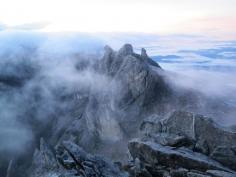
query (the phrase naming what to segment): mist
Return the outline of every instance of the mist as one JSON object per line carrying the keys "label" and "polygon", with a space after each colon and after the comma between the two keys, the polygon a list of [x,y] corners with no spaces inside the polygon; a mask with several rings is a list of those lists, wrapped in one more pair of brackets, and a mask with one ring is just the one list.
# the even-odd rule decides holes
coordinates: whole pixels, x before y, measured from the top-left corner
{"label": "mist", "polygon": [[[189,68],[187,69],[170,71],[169,69],[168,72],[168,78],[172,84],[177,85],[181,87],[186,88],[200,92],[207,96],[214,97],[225,98],[225,100],[229,103],[235,101],[236,99],[233,93],[235,93],[236,89],[236,78],[234,77],[234,73],[226,73],[214,71],[200,70],[198,70]],[[175,74],[178,73],[177,75]]]}
{"label": "mist", "polygon": [[[61,102],[60,98],[69,94],[78,92],[82,89],[87,90],[91,88],[98,90],[105,90],[105,86],[108,79],[93,72],[90,66],[98,59],[102,56],[104,43],[100,40],[85,34],[52,34],[18,31],[2,31],[0,34],[0,104],[1,110],[0,119],[0,136],[1,142],[0,149],[1,159],[10,159],[13,157],[26,152],[30,149],[35,140],[35,136],[39,136],[37,131],[41,128],[45,129],[52,120],[53,122],[54,117],[58,116],[58,112],[63,111],[62,116],[65,112],[70,110],[70,102]],[[78,68],[85,60],[88,64],[78,71]],[[38,126],[38,130],[34,129]]]}
{"label": "mist", "polygon": [[[73,115],[74,103],[70,98],[74,98],[77,100],[76,104],[83,104],[84,100],[88,101],[87,99],[88,95],[97,95],[102,98],[113,96],[107,102],[101,105],[104,110],[99,112],[100,119],[95,121],[90,119],[95,119],[99,116],[91,110],[87,110],[87,126],[91,132],[99,132],[101,140],[120,141],[123,136],[119,123],[114,118],[125,113],[118,109],[114,103],[117,97],[122,94],[122,88],[119,82],[114,81],[108,76],[95,71],[98,62],[102,57],[104,53],[103,49],[106,44],[110,45],[116,49],[123,43],[136,43],[135,51],[139,52],[142,46],[146,48],[148,53],[150,52],[153,59],[159,55],[181,55],[178,52],[182,47],[175,48],[172,41],[167,37],[147,36],[143,35],[137,40],[137,36],[133,38],[126,38],[125,34],[121,39],[122,33],[115,38],[110,34],[96,34],[74,33],[46,33],[23,31],[0,31],[0,38],[0,130],[0,159],[8,161],[27,153],[33,154],[33,147],[38,146],[38,139],[42,137],[46,138],[51,136],[50,144],[55,144],[58,140],[52,134],[61,134],[60,130],[68,126],[74,119]],[[159,63],[164,70],[164,75],[167,82],[171,85],[173,89],[181,88],[193,91],[201,94],[209,98],[218,99],[226,105],[235,108],[236,104],[236,84],[235,72],[223,72],[215,70],[205,69],[201,69],[191,66],[194,62],[202,59],[201,56],[195,56],[194,61],[186,60],[181,56],[176,58],[176,62],[168,63],[161,61]],[[221,120],[223,125],[231,125],[236,124],[235,116],[235,112],[230,112]],[[189,45],[183,44],[183,50],[187,46],[192,49]],[[98,121],[100,125],[99,130],[96,128]],[[192,47],[198,48],[200,46],[194,44]],[[189,65],[180,62],[187,61]],[[207,47],[212,46],[210,41]],[[151,39],[154,41],[147,43]],[[192,40],[196,40],[195,36]]]}

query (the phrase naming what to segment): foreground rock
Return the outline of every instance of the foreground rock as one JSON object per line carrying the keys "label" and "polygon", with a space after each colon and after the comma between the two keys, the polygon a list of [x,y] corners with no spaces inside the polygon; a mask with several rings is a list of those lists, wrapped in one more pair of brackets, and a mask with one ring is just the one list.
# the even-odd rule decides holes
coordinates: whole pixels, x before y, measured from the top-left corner
{"label": "foreground rock", "polygon": [[131,154],[133,158],[138,158],[142,161],[150,165],[155,168],[155,165],[160,165],[167,166],[173,168],[180,168],[193,169],[204,172],[209,169],[216,170],[231,171],[231,170],[221,165],[219,162],[215,161],[204,155],[190,150],[185,148],[181,148],[177,149],[173,147],[165,146],[163,146],[159,144],[151,142],[143,142],[138,140],[134,140],[129,143],[129,149]]}
{"label": "foreground rock", "polygon": [[[161,119],[157,116],[151,116],[145,120],[143,122],[140,127],[143,137],[130,141],[128,146],[133,160],[132,164],[137,170],[132,173],[136,174],[140,174],[144,171],[147,171],[152,176],[158,176],[199,177],[206,177],[211,176],[216,177],[220,176],[231,177],[236,176],[236,172],[234,171],[236,167],[235,159],[236,159],[235,147],[236,143],[236,133],[219,126],[209,118],[199,115],[194,115],[193,113],[187,112],[176,111],[167,118]],[[138,160],[141,165],[138,166],[134,163]]]}
{"label": "foreground rock", "polygon": [[36,177],[45,177],[49,176],[58,177],[72,177],[76,176],[87,177],[127,177],[128,175],[120,170],[116,165],[103,158],[99,156],[94,156],[85,152],[84,150],[75,144],[70,142],[64,142],[58,146],[56,150],[50,149],[48,145],[42,139],[41,141],[40,150],[37,150],[34,155],[33,164],[29,172],[29,176]]}
{"label": "foreground rock", "polygon": [[[194,151],[200,152],[218,161],[232,169],[236,170],[236,155],[235,151],[236,145],[236,133],[218,125],[211,119],[207,117],[200,115],[194,115],[193,113],[176,111],[169,118],[160,120],[154,117],[143,122],[141,126],[141,129],[145,136],[150,138],[154,141],[160,144],[165,145],[175,146],[175,147],[179,145],[183,146],[187,146]],[[166,143],[163,143],[164,139]]]}
{"label": "foreground rock", "polygon": [[214,177],[235,177],[236,175],[236,174],[223,171],[213,170],[208,170],[207,173]]}

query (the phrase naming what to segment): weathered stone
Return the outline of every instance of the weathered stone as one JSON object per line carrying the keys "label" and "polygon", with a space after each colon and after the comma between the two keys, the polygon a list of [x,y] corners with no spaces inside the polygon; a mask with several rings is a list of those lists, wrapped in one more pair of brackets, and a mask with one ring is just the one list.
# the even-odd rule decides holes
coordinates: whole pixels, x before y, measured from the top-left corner
{"label": "weathered stone", "polygon": [[[196,115],[192,113],[188,112],[176,111],[168,118],[155,123],[153,127],[155,129],[155,126],[159,126],[156,130],[157,131],[166,133],[171,134],[182,135],[196,141],[196,144],[195,149],[208,155],[213,152],[216,147],[220,146],[225,146],[230,147],[235,145],[236,143],[236,133],[233,132],[223,128],[218,125],[211,119],[207,117],[205,117],[201,115]],[[159,127],[162,127],[160,131]]]}
{"label": "weathered stone", "polygon": [[166,146],[162,146],[162,145],[151,142],[144,142],[137,140],[132,140],[129,144],[128,146],[131,154],[133,158],[138,158],[143,162],[150,164],[154,166],[157,164],[159,164],[174,168],[182,167],[184,168],[191,169],[195,169],[200,171],[204,171],[210,169],[212,169],[230,171],[230,170],[223,166],[219,163],[216,161],[212,160],[208,157],[199,153],[197,153],[185,148],[181,148],[177,149],[172,147]]}
{"label": "weathered stone", "polygon": [[170,173],[171,177],[187,177],[187,174],[188,170],[183,168],[178,168],[180,169],[174,169],[170,171]]}
{"label": "weathered stone", "polygon": [[229,167],[232,169],[236,170],[236,146],[232,147],[228,146],[230,147],[223,146],[219,146],[214,149],[214,150],[210,155],[211,158],[216,160]]}
{"label": "weathered stone", "polygon": [[187,175],[187,177],[212,177],[210,176],[206,174],[207,175],[203,174],[194,172],[188,172]]}
{"label": "weathered stone", "polygon": [[71,169],[76,168],[76,163],[69,153],[66,151],[64,151],[63,147],[59,146],[58,148],[57,146],[56,152],[56,156],[57,160],[62,164],[60,165],[64,165],[62,166],[67,169]]}
{"label": "weathered stone", "polygon": [[196,138],[195,131],[195,119],[193,114],[188,112],[174,112],[171,116],[163,121],[163,126],[162,131],[166,132],[167,133],[173,134],[182,135],[186,136],[192,139],[194,139]]}
{"label": "weathered stone", "polygon": [[157,115],[152,115],[142,121],[141,126],[140,124],[140,129],[143,134],[147,136],[151,134],[156,134],[162,132],[162,126],[161,117]]}
{"label": "weathered stone", "polygon": [[141,139],[145,141],[150,140],[156,143],[160,144],[164,146],[180,147],[184,146],[187,147],[192,146],[194,145],[194,141],[188,138],[188,137],[176,135],[174,134],[160,133],[158,134],[152,134],[147,137],[143,137],[145,138]]}
{"label": "weathered stone", "polygon": [[206,172],[212,176],[215,177],[236,177],[236,173],[232,173],[223,171],[215,170],[207,170]]}
{"label": "weathered stone", "polygon": [[58,174],[60,169],[59,163],[58,165],[55,155],[54,156],[53,152],[46,143],[43,138],[41,138],[40,143],[40,149],[38,150],[36,149],[35,153],[34,153],[32,165],[30,169],[30,176],[35,177],[43,177],[49,174]]}
{"label": "weathered stone", "polygon": [[[106,177],[127,177],[127,174],[123,172],[116,166],[107,160],[103,158],[98,156],[94,156],[85,152],[82,148],[70,142],[65,142],[57,147],[56,151],[47,149],[48,145],[45,144],[44,141],[41,141],[40,151],[36,151],[34,158],[33,165],[30,172],[30,176],[35,177],[44,177],[50,175],[54,175],[57,177],[62,176],[69,177],[81,175],[81,176]],[[54,153],[56,154],[57,159],[55,158]]]}
{"label": "weathered stone", "polygon": [[231,131],[236,132],[236,125],[231,125],[233,126],[228,127]]}
{"label": "weathered stone", "polygon": [[216,148],[219,146],[226,146],[228,147],[235,146],[236,142],[236,133],[234,133],[223,128],[218,125],[211,119],[204,117],[200,115],[195,115],[195,132],[197,141],[201,142],[206,143],[209,148],[209,153],[213,152],[215,148]]}
{"label": "weathered stone", "polygon": [[110,177],[124,177],[127,175],[126,174],[121,172],[119,168],[107,160],[99,156],[94,156],[85,152],[84,150],[75,144],[70,142],[63,142],[62,146],[68,153],[72,158],[75,161],[77,168],[81,169],[85,175],[86,174],[88,176],[94,176],[101,177],[99,176]]}

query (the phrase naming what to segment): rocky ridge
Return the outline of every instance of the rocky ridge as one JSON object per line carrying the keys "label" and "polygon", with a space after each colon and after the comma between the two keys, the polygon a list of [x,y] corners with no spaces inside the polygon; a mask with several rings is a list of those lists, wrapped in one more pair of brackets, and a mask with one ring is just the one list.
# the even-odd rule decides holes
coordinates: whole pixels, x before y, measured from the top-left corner
{"label": "rocky ridge", "polygon": [[[163,71],[158,64],[157,64],[148,57],[144,48],[140,56],[134,53],[131,45],[127,44],[117,52],[113,51],[110,47],[106,46],[104,56],[96,67],[96,71],[107,75],[112,78],[111,84],[115,81],[121,83],[119,98],[109,97],[104,99],[107,93],[103,96],[97,96],[97,92],[89,96],[90,101],[80,119],[74,121],[62,137],[60,142],[52,149],[50,153],[46,153],[49,157],[53,154],[52,163],[48,163],[39,156],[45,153],[44,147],[34,153],[34,161],[38,161],[41,165],[36,165],[31,168],[31,172],[38,177],[45,176],[43,172],[57,176],[99,176],[162,177],[172,176],[173,177],[222,177],[220,176],[231,177],[236,176],[235,170],[236,165],[235,161],[236,157],[235,149],[236,141],[236,133],[218,125],[211,119],[207,117],[189,112],[183,111],[175,111],[165,118],[160,112],[160,108],[171,98],[173,93],[161,74]],[[128,153],[125,161],[121,162],[113,162],[104,158],[107,152],[103,153],[103,157],[98,157],[83,150],[91,151],[91,146],[94,145],[99,149],[102,144],[107,151],[109,146],[119,145],[119,143],[128,147]],[[108,124],[104,124],[102,115],[104,110],[108,111],[109,117],[113,117],[117,121],[112,123],[113,120],[108,119],[104,121],[112,121]],[[136,138],[127,142],[133,132]],[[121,110],[125,110],[125,114],[120,114]],[[147,114],[149,111],[153,113],[153,109],[155,114]],[[88,125],[88,121],[90,127],[85,128],[84,125]],[[107,130],[108,126],[114,130]],[[117,126],[119,126],[119,131],[117,134]],[[79,141],[77,138],[78,134],[80,137]],[[113,157],[108,154],[109,159]],[[94,154],[100,151],[93,151]],[[37,175],[34,172],[40,171]],[[111,101],[114,108],[111,107]],[[86,136],[83,141],[83,135]],[[99,143],[97,147],[95,142]],[[130,127],[133,122],[134,126]],[[79,144],[82,148],[75,144]],[[116,156],[113,160],[117,160]]]}
{"label": "rocky ridge", "polygon": [[[93,176],[116,177],[153,177],[166,176],[192,177],[196,176],[203,177],[211,176],[216,177],[224,176],[235,177],[236,157],[236,133],[231,129],[221,127],[208,117],[196,114],[198,112],[210,115],[222,116],[224,111],[216,110],[216,106],[221,107],[219,102],[213,103],[201,95],[189,90],[174,89],[167,80],[164,70],[146,54],[145,48],[141,50],[141,54],[136,54],[130,44],[125,44],[119,51],[115,51],[106,45],[104,56],[92,63],[86,63],[86,60],[79,60],[76,67],[78,74],[88,72],[97,78],[98,82],[79,87],[76,91],[63,92],[63,87],[52,91],[56,101],[69,106],[65,107],[56,107],[56,112],[45,117],[51,120],[45,124],[38,126],[36,122],[33,127],[37,133],[35,143],[32,148],[34,151],[32,159],[27,157],[28,161],[33,162],[26,166],[20,166],[22,160],[15,165],[9,162],[7,177],[16,175],[20,176],[45,177],[70,177],[79,176],[88,177]],[[14,87],[15,81],[11,82],[1,79],[0,82],[9,87]],[[25,77],[24,81],[16,86],[21,88],[32,77]],[[16,171],[12,169],[21,169],[21,171]],[[22,81],[18,78],[17,82]],[[34,115],[30,112],[30,116]]]}

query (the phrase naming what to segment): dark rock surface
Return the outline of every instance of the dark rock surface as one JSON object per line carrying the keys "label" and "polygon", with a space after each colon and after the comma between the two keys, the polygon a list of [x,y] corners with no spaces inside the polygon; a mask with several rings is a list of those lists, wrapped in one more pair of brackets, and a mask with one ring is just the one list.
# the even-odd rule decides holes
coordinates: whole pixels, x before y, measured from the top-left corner
{"label": "dark rock surface", "polygon": [[188,169],[195,169],[199,171],[205,171],[208,169],[210,169],[230,171],[230,170],[224,167],[219,163],[216,161],[210,159],[210,158],[199,153],[194,152],[185,148],[180,148],[178,149],[174,147],[164,146],[161,145],[156,143],[150,142],[144,142],[136,140],[137,141],[134,140],[129,143],[129,149],[131,154],[133,158],[138,158],[142,161],[152,165],[154,168],[156,164],[158,164],[174,168],[178,168],[180,167]]}
{"label": "dark rock surface", "polygon": [[183,136],[190,140],[195,141],[195,149],[207,155],[211,154],[217,147],[225,146],[234,149],[236,142],[236,133],[230,131],[225,128],[218,125],[210,118],[188,112],[176,111],[169,118],[158,121],[153,121],[150,123],[144,121],[141,128],[146,134],[165,133],[172,135],[176,135]]}
{"label": "dark rock surface", "polygon": [[157,174],[162,173],[159,176],[177,176],[184,177],[189,176],[194,177],[223,176],[236,176],[235,167],[235,145],[236,141],[235,137],[236,133],[219,126],[212,120],[206,117],[188,112],[179,111],[177,112],[173,112],[168,118],[160,119],[156,116],[151,116],[141,123],[140,129],[143,135],[141,138],[130,141],[128,146],[133,160],[139,159],[141,166],[144,166],[143,169],[148,171],[153,176],[157,176]]}
{"label": "dark rock surface", "polygon": [[215,177],[235,177],[235,174],[223,171],[213,170],[208,170],[207,173],[212,176]]}
{"label": "dark rock surface", "polygon": [[64,142],[55,149],[50,149],[48,145],[41,139],[40,149],[35,151],[32,165],[29,172],[30,176],[37,177],[55,176],[56,177],[72,177],[76,176],[87,177],[126,177],[128,176],[127,172],[121,171],[118,166],[99,156],[94,156],[85,152],[82,148],[77,145],[70,142]]}
{"label": "dark rock surface", "polygon": [[[127,150],[127,143],[129,138],[136,136],[140,122],[141,122],[149,111],[155,109],[159,112],[163,112],[165,103],[170,99],[171,93],[169,86],[165,83],[164,78],[159,72],[163,72],[159,65],[153,61],[146,55],[144,55],[144,50],[142,55],[134,53],[132,45],[125,44],[118,52],[114,51],[108,46],[105,47],[105,52],[103,57],[95,66],[95,72],[101,75],[101,79],[105,77],[106,81],[106,89],[97,89],[91,88],[88,95],[87,100],[83,106],[80,106],[80,119],[74,119],[72,123],[68,126],[60,138],[60,141],[65,140],[71,140],[80,145],[89,151],[108,154],[117,160],[122,160]],[[107,147],[109,149],[114,148],[114,153],[108,153],[102,149]]]}
{"label": "dark rock surface", "polygon": [[228,166],[233,169],[236,170],[236,146],[230,146],[224,145],[226,146],[216,146],[218,147],[214,149],[214,150],[210,155],[211,158],[216,160],[227,166]]}

